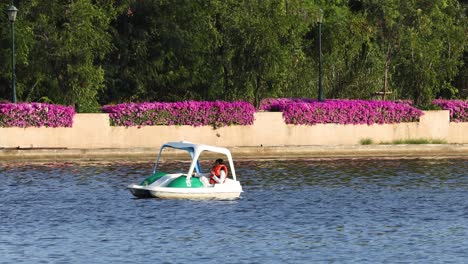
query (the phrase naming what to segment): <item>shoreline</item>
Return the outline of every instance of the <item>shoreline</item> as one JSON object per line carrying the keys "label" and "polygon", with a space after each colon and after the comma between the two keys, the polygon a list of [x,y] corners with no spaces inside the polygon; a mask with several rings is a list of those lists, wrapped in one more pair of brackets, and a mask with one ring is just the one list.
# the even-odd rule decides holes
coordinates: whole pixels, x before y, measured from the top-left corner
{"label": "shoreline", "polygon": [[[424,158],[429,159],[452,158],[468,158],[468,144],[401,144],[399,145],[331,145],[325,146],[319,145],[297,146],[269,146],[247,147],[228,147],[232,154],[234,160],[273,159],[352,159],[368,158],[383,159]],[[78,161],[82,162],[117,161],[151,161],[155,160],[160,148],[124,148],[80,149],[56,148],[0,148],[0,162],[4,163],[17,162],[61,162]],[[172,151],[168,151],[162,158],[169,160],[185,159],[186,155]],[[213,155],[206,154],[201,158],[213,158]]]}

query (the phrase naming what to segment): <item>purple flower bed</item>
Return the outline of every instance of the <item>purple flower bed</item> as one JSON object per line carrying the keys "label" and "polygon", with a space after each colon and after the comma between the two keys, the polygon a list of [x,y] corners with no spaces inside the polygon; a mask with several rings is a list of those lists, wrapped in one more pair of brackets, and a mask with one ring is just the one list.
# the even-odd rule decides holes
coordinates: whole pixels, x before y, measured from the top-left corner
{"label": "purple flower bed", "polygon": [[73,123],[73,118],[75,114],[74,108],[66,106],[49,104],[47,103],[19,103],[15,104],[9,103],[0,104],[0,127],[19,127],[23,128],[28,127],[71,127]]}
{"label": "purple flower bed", "polygon": [[[303,98],[265,98],[260,101],[260,106],[257,108],[260,110],[274,112],[281,112],[285,110],[286,106],[292,103],[311,103],[319,101],[317,99]],[[411,100],[397,100],[392,102],[404,104],[413,105],[413,101]],[[327,99],[327,102],[332,101],[340,101],[340,99]]]}
{"label": "purple flower bed", "polygon": [[455,122],[468,122],[468,101],[466,100],[449,100],[437,99],[432,101],[432,103],[439,106],[440,107],[445,110],[449,110],[450,114],[450,121]]}
{"label": "purple flower bed", "polygon": [[283,112],[287,105],[288,105],[292,103],[308,103],[317,102],[317,99],[299,98],[265,98],[267,99],[262,99],[258,108],[260,110],[274,112]]}
{"label": "purple flower bed", "polygon": [[219,101],[211,102],[189,101],[183,102],[167,103],[160,102],[146,103],[132,103],[113,105],[107,105],[102,108],[104,112],[109,113],[111,125],[114,126],[127,126],[125,127],[135,126],[174,125],[179,125],[202,126],[210,125],[215,128],[232,125],[253,125],[255,108],[249,103],[240,101],[236,102],[227,102]]}
{"label": "purple flower bed", "polygon": [[305,125],[324,124],[330,123],[341,124],[366,124],[371,125],[375,123],[380,124],[407,122],[417,122],[424,113],[420,110],[415,108],[405,103],[397,103],[389,101],[376,101],[354,100],[325,100],[324,102],[292,103],[286,105],[283,112],[283,116],[287,124]]}

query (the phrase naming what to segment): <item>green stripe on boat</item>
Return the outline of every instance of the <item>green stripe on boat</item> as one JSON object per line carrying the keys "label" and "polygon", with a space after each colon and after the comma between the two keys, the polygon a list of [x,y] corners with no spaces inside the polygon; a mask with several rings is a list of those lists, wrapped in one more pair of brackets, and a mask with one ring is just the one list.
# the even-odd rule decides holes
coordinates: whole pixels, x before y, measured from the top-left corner
{"label": "green stripe on boat", "polygon": [[166,175],[168,174],[166,172],[162,172],[158,171],[152,175],[148,177],[139,184],[142,186],[146,186],[150,185],[156,181],[157,180]]}
{"label": "green stripe on boat", "polygon": [[188,187],[186,183],[186,180],[187,176],[181,176],[171,182],[168,186],[168,187],[179,188],[202,188],[204,187],[202,183],[199,178],[192,177],[191,180],[191,187]]}

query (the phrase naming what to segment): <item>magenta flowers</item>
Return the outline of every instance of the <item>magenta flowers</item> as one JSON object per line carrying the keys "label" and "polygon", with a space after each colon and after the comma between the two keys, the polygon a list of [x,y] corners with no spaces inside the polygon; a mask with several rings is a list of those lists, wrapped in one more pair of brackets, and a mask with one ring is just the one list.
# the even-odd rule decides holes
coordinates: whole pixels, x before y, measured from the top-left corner
{"label": "magenta flowers", "polygon": [[132,103],[113,105],[107,105],[103,107],[103,111],[109,113],[111,126],[124,126],[128,127],[132,126],[175,125],[203,126],[210,125],[215,128],[232,125],[253,125],[255,108],[249,103],[241,101],[233,102],[228,102],[218,101],[212,102],[190,101],[166,103],[161,102],[145,103]]}
{"label": "magenta flowers", "polygon": [[49,104],[47,103],[20,103],[14,104],[8,103],[0,104],[0,127],[44,127],[71,127],[73,123],[73,118],[75,114],[74,108],[66,106]]}
{"label": "magenta flowers", "polygon": [[274,112],[283,112],[287,105],[288,105],[292,103],[308,103],[317,102],[317,99],[299,98],[265,98],[260,101],[259,110]]}
{"label": "magenta flowers", "polygon": [[417,122],[419,117],[423,115],[422,111],[404,103],[397,103],[389,101],[376,101],[354,100],[326,100],[320,103],[316,101],[302,102],[295,102],[284,105],[283,116],[287,124],[306,125],[325,124],[329,123],[342,124],[384,124],[406,122]]}
{"label": "magenta flowers", "polygon": [[439,106],[440,107],[445,110],[449,110],[450,114],[450,121],[455,122],[468,122],[468,101],[466,100],[449,100],[437,99],[432,101],[432,103]]}

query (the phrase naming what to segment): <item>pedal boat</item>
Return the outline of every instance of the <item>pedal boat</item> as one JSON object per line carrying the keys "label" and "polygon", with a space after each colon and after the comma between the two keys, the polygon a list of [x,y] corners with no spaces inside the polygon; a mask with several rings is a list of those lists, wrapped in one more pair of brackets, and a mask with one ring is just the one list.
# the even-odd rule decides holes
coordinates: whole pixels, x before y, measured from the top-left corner
{"label": "pedal boat", "polygon": [[[236,178],[233,160],[230,151],[226,148],[193,143],[184,141],[182,142],[169,142],[162,145],[159,152],[153,171],[152,175],[148,177],[139,184],[132,184],[127,187],[136,198],[149,198],[153,197],[157,198],[174,199],[210,199],[231,200],[239,198],[242,192],[242,188],[240,182]],[[210,172],[211,168],[208,168],[203,174],[201,169],[199,159],[201,154],[205,151],[220,154],[228,161],[228,167],[229,173],[224,183],[204,186],[199,177]],[[187,151],[192,159],[187,173],[168,173],[157,170],[161,156],[166,149],[174,149]]]}

